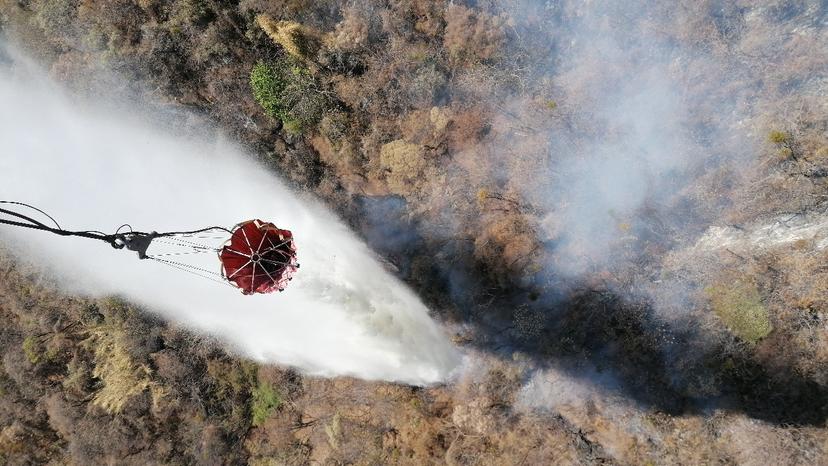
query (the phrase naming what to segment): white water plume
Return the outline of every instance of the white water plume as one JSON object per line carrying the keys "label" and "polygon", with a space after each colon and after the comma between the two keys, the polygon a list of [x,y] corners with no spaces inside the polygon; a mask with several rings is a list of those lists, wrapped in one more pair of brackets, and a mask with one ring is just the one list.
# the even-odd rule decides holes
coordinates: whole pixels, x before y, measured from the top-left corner
{"label": "white water plume", "polygon": [[281,181],[245,156],[237,147],[219,139],[193,141],[146,123],[152,116],[132,115],[79,104],[51,83],[37,77],[44,73],[19,57],[5,70],[0,62],[0,198],[31,203],[54,215],[65,229],[112,231],[126,221],[139,231],[179,231],[215,225],[229,226],[257,217],[291,230],[295,234],[301,268],[283,294],[244,296],[238,291],[149,260],[139,261],[133,252],[114,250],[102,242],[0,226],[0,239],[11,241],[13,248],[65,277],[66,287],[95,295],[120,294],[174,321],[216,336],[256,360],[295,366],[308,373],[324,375],[340,374],[428,385],[445,379],[458,363],[460,358],[417,296],[376,262],[372,253],[343,223],[321,205],[286,188]]}

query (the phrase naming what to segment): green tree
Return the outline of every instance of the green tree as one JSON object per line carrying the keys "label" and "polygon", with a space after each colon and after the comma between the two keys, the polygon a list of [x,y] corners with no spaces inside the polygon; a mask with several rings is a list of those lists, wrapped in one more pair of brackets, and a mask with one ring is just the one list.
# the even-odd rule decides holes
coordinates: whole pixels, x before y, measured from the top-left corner
{"label": "green tree", "polygon": [[315,127],[322,117],[326,109],[330,104],[330,100],[306,67],[292,59],[286,58],[271,63],[259,62],[253,67],[250,77],[250,83],[254,97],[268,115],[281,120],[289,131],[300,132]]}
{"label": "green tree", "polygon": [[251,409],[252,425],[258,426],[264,423],[267,419],[282,403],[282,398],[280,393],[270,383],[259,382],[258,386],[254,388],[251,394],[252,398]]}

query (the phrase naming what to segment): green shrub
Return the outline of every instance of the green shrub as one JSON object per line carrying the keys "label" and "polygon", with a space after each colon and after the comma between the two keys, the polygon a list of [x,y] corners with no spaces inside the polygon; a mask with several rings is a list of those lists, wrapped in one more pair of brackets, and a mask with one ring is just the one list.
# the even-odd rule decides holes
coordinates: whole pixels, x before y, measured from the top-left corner
{"label": "green shrub", "polygon": [[290,59],[285,59],[271,63],[258,62],[251,71],[250,82],[254,97],[268,115],[281,120],[288,131],[297,132],[312,128],[319,122],[330,102],[319,86],[316,80],[304,66]]}
{"label": "green shrub", "polygon": [[301,134],[304,128],[301,123],[297,120],[292,119],[288,119],[283,121],[283,127],[286,132],[290,134]]}
{"label": "green shrub", "polygon": [[22,349],[27,360],[34,365],[41,363],[52,363],[58,360],[60,355],[60,347],[54,344],[54,340],[46,339],[44,340],[35,336],[27,336],[22,343]]}
{"label": "green shrub", "polygon": [[22,348],[25,355],[28,361],[32,364],[37,364],[41,359],[42,353],[42,349],[37,339],[33,336],[27,336],[24,340],[22,344]]}
{"label": "green shrub", "polygon": [[243,360],[236,361],[218,357],[207,360],[207,374],[213,388],[205,398],[205,403],[210,412],[216,413],[222,427],[229,432],[245,431],[249,428],[250,420],[250,412],[251,394],[257,385],[257,375],[258,368],[255,363]]}
{"label": "green shrub", "polygon": [[267,383],[259,382],[258,386],[254,388],[251,394],[252,398],[251,409],[252,425],[258,426],[264,423],[267,419],[282,403],[281,395],[271,384]]}
{"label": "green shrub", "polygon": [[713,310],[719,317],[732,333],[743,340],[754,344],[769,334],[772,328],[766,307],[762,304],[760,295],[754,284],[741,281],[736,281],[732,283],[717,285],[709,287],[705,290],[710,300]]}
{"label": "green shrub", "polygon": [[777,130],[772,130],[769,134],[768,138],[770,142],[781,145],[787,143],[791,137],[787,133]]}

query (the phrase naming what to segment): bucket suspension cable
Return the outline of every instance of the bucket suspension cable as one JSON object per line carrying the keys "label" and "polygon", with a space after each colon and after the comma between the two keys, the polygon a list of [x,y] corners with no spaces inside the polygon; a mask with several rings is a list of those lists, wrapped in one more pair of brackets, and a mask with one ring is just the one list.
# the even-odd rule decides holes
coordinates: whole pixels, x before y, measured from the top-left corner
{"label": "bucket suspension cable", "polygon": [[[45,216],[55,226],[51,226],[30,216],[8,208],[0,207],[0,225],[5,225],[47,232],[62,236],[78,237],[103,241],[117,249],[125,249],[136,252],[140,259],[147,259],[240,289],[243,294],[266,293],[283,290],[299,267],[296,257],[296,249],[291,231],[277,228],[274,224],[257,220],[251,220],[237,224],[232,229],[216,226],[187,231],[151,232],[136,231],[128,224],[121,225],[113,234],[92,230],[75,231],[62,228],[56,220],[41,209],[21,202],[0,200],[0,205],[25,207]],[[184,262],[179,256],[203,253],[217,254],[221,265],[220,272]],[[181,251],[148,254],[148,250],[152,244],[185,249]],[[202,240],[224,240],[220,246],[203,244]]]}
{"label": "bucket suspension cable", "polygon": [[[107,243],[116,249],[125,249],[137,252],[140,259],[147,259],[146,253],[152,241],[157,238],[172,237],[182,235],[191,235],[211,231],[223,231],[231,235],[231,231],[223,227],[215,226],[191,231],[157,232],[149,232],[135,231],[127,224],[122,225],[114,234],[108,234],[98,231],[87,230],[83,231],[75,231],[63,229],[53,218],[38,208],[23,203],[11,201],[0,201],[0,204],[11,204],[23,206],[37,211],[48,217],[56,226],[51,227],[26,215],[4,208],[0,208],[0,213],[19,219],[13,220],[0,218],[0,224],[45,231],[62,236],[71,236],[99,240]],[[128,232],[120,232],[124,227],[130,227]]]}

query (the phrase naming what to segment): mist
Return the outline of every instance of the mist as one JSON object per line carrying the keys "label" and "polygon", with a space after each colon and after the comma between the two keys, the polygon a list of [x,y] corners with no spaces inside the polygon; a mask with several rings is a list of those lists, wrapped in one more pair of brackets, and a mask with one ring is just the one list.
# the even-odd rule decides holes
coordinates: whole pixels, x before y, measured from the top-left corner
{"label": "mist", "polygon": [[243,296],[238,290],[147,260],[139,261],[133,252],[115,250],[100,242],[3,227],[0,239],[14,253],[57,275],[67,290],[97,296],[120,295],[173,322],[218,337],[230,347],[258,361],[294,366],[309,374],[353,376],[428,385],[445,379],[459,363],[459,355],[417,296],[382,267],[371,251],[337,218],[312,197],[292,191],[232,143],[206,129],[188,134],[173,131],[175,117],[142,113],[139,103],[122,102],[92,103],[76,99],[42,77],[46,73],[13,50],[11,64],[0,67],[0,198],[30,203],[52,214],[65,229],[113,231],[124,222],[141,231],[180,231],[216,225],[227,227],[255,217],[293,231],[301,268],[283,294]]}

